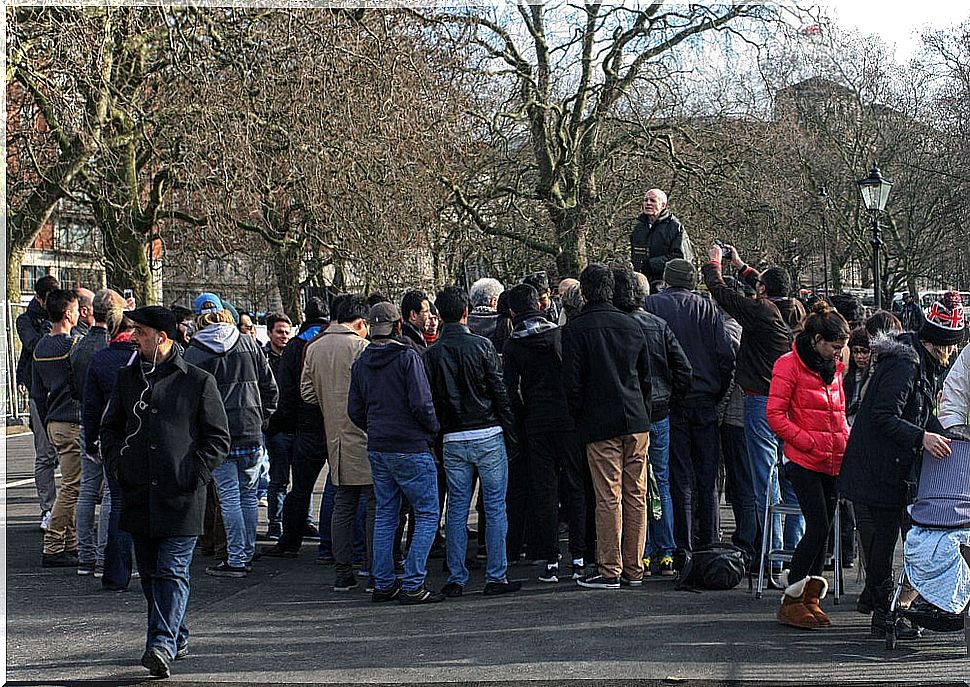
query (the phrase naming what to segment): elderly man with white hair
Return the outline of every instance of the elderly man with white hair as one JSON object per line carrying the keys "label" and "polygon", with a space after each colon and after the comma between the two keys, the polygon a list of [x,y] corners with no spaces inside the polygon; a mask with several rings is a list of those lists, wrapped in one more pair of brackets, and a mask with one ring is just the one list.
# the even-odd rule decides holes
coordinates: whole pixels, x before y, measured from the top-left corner
{"label": "elderly man with white hair", "polygon": [[641,272],[647,276],[652,286],[652,293],[657,291],[657,284],[663,280],[664,268],[668,261],[679,258],[693,263],[693,252],[689,238],[679,219],[669,212],[667,194],[663,191],[654,187],[645,193],[640,214],[630,235],[631,257],[635,271]]}
{"label": "elderly man with white hair", "polygon": [[486,277],[480,279],[473,283],[469,291],[469,298],[473,307],[468,316],[468,327],[474,334],[490,339],[496,346],[500,354],[501,350],[496,342],[496,331],[499,319],[497,308],[499,296],[505,291],[504,286],[497,279]]}

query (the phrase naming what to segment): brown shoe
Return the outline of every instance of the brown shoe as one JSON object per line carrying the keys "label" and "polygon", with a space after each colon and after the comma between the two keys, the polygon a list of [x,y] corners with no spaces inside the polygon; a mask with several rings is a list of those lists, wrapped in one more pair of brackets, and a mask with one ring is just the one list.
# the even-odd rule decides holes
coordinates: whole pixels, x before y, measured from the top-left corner
{"label": "brown shoe", "polygon": [[819,601],[825,597],[827,592],[828,586],[827,582],[824,577],[812,576],[807,578],[804,593],[802,597],[802,602],[815,618],[819,626],[825,627],[833,625],[830,619],[820,607]]}
{"label": "brown shoe", "polygon": [[802,600],[808,577],[786,588],[782,599],[782,603],[777,612],[776,618],[783,624],[802,629],[819,629],[819,624],[812,612],[806,607]]}

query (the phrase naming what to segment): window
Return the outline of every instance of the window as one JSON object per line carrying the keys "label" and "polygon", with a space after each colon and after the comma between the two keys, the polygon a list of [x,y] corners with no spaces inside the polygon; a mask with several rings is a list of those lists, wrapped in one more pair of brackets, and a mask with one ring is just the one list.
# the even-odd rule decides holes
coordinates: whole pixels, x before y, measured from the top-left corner
{"label": "window", "polygon": [[58,270],[59,274],[58,277],[61,287],[67,289],[85,288],[96,291],[103,287],[104,281],[104,274],[101,270],[85,268],[62,267]]}
{"label": "window", "polygon": [[22,294],[33,293],[35,284],[40,278],[49,274],[49,270],[47,266],[26,265],[22,265],[21,270],[20,289]]}
{"label": "window", "polygon": [[79,223],[74,221],[63,221],[57,223],[55,227],[55,244],[57,249],[68,251],[90,252],[97,250],[97,233],[93,226]]}

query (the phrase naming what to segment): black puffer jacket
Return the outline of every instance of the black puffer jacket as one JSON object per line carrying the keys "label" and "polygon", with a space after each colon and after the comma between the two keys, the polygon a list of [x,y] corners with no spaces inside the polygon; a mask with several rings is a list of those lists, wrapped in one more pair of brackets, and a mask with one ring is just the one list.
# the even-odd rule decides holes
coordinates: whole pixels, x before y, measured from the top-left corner
{"label": "black puffer jacket", "polygon": [[457,323],[445,323],[442,328],[438,340],[422,354],[433,395],[435,409],[443,434],[499,426],[510,437],[515,437],[514,422],[497,352],[489,339],[474,334],[464,325]]}
{"label": "black puffer jacket", "polygon": [[668,416],[672,399],[684,399],[690,391],[692,383],[692,369],[689,359],[671,329],[663,319],[641,309],[629,313],[640,325],[647,342],[651,369],[651,422],[657,422]]}
{"label": "black puffer jacket", "polygon": [[225,458],[230,446],[230,440],[225,410],[215,379],[208,373],[188,364],[175,350],[147,377],[139,361],[120,370],[101,425],[101,449],[106,468],[118,481],[122,489],[120,528],[130,533],[153,538],[202,535],[206,500],[206,486],[211,480],[211,473]]}
{"label": "black puffer jacket", "polygon": [[942,433],[943,429],[933,412],[937,395],[941,388],[944,369],[918,341],[915,334],[907,332],[893,337],[886,332],[878,335],[869,343],[872,356],[870,377],[850,434],[838,481],[840,492],[851,501],[876,506],[901,507],[909,503],[910,484],[915,482],[924,431]]}
{"label": "black puffer jacket", "polygon": [[566,400],[562,377],[561,328],[547,320],[543,313],[536,311],[522,313],[514,318],[514,328],[504,347],[503,356],[504,379],[514,414],[521,421],[527,432],[539,433],[572,430],[574,426]]}
{"label": "black puffer jacket", "polygon": [[258,343],[249,336],[241,336],[234,325],[221,323],[210,325],[198,332],[192,337],[184,355],[186,362],[193,364],[212,374],[216,379],[225,407],[233,446],[259,446],[262,442],[262,432],[265,424],[276,410],[278,398],[278,390],[267,360]]}
{"label": "black puffer jacket", "polygon": [[630,236],[632,262],[636,270],[645,274],[652,283],[662,280],[665,266],[668,261],[678,257],[693,262],[693,252],[689,238],[678,219],[666,209],[661,212],[655,223],[651,224],[647,216],[643,213],[637,218],[635,226]]}
{"label": "black puffer jacket", "polygon": [[324,430],[323,418],[319,406],[302,400],[300,385],[302,372],[304,352],[308,342],[317,336],[329,326],[329,321],[325,319],[303,321],[296,336],[292,337],[284,348],[276,373],[276,380],[279,392],[279,400],[277,410],[271,417],[266,433],[269,437],[281,432],[294,434],[298,432],[309,432],[323,434]]}
{"label": "black puffer jacket", "polygon": [[645,337],[638,322],[609,303],[588,304],[565,325],[563,337],[563,383],[570,410],[584,444],[649,431],[651,422],[651,379],[650,358]]}

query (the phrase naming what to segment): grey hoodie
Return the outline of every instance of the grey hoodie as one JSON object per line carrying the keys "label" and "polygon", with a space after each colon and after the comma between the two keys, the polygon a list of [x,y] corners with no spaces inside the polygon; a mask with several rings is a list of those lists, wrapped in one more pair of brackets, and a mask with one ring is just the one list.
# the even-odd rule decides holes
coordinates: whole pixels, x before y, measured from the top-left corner
{"label": "grey hoodie", "polygon": [[278,397],[277,387],[265,355],[255,340],[250,337],[241,335],[234,325],[226,323],[218,323],[206,327],[195,334],[186,349],[184,358],[187,362],[203,369],[215,377],[225,406],[233,448],[260,446],[263,427],[276,408]]}

